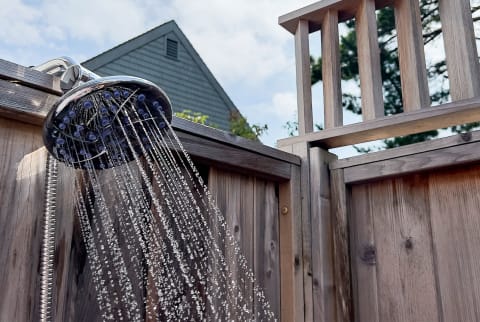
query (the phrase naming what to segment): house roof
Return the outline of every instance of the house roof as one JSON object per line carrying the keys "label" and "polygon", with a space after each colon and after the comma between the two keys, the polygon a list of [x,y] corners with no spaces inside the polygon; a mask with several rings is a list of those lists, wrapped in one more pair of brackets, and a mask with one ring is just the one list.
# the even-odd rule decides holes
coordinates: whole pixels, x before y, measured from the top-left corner
{"label": "house roof", "polygon": [[[239,111],[218,82],[175,21],[171,20],[119,45],[112,48],[82,63],[87,68],[103,76],[124,74],[141,77],[150,80],[164,89],[171,99],[174,110],[179,111],[187,109],[209,115],[209,120],[225,130],[229,130],[229,119],[231,113],[239,113]],[[165,56],[165,40],[167,36],[178,42],[179,48],[179,59],[185,57],[184,62],[176,61]]]}

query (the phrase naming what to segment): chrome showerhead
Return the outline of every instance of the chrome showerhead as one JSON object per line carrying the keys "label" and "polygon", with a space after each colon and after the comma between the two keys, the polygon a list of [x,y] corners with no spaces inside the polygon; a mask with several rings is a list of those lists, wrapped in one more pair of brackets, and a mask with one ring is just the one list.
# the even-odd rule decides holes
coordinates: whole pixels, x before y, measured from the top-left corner
{"label": "chrome showerhead", "polygon": [[[89,168],[104,169],[120,165],[131,160],[137,155],[141,155],[150,149],[149,138],[155,134],[151,132],[165,131],[167,127],[166,122],[171,122],[172,116],[171,104],[166,94],[161,89],[151,82],[139,78],[126,76],[113,76],[93,79],[75,87],[62,96],[48,114],[44,124],[43,138],[47,149],[56,159],[76,168]],[[72,65],[66,67],[62,74],[62,79],[70,79],[64,87],[74,86],[80,82],[78,78],[87,75],[90,79],[97,76],[78,65]]]}

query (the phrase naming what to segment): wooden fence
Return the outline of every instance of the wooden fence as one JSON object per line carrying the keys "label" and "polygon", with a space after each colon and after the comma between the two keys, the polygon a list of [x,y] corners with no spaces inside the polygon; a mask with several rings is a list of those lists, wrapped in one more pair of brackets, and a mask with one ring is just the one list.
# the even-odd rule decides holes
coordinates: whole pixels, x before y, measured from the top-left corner
{"label": "wooden fence", "polygon": [[[299,129],[299,136],[280,140],[280,148],[303,158],[300,173],[301,215],[303,262],[303,311],[296,321],[480,321],[480,258],[478,252],[480,229],[480,173],[479,132],[472,132],[432,141],[340,160],[327,149],[480,121],[480,73],[469,0],[439,0],[439,5],[452,103],[430,107],[418,0],[357,0],[323,0],[280,17],[278,22],[295,36]],[[383,98],[375,10],[386,6],[393,7],[395,14],[404,113],[384,117]],[[363,117],[363,122],[344,126],[342,122],[338,23],[355,17]],[[321,32],[325,130],[314,133],[311,102],[309,33]]]}
{"label": "wooden fence", "polygon": [[[295,309],[298,290],[302,288],[301,274],[297,274],[301,249],[295,239],[299,229],[295,197],[299,186],[298,179],[300,159],[293,155],[223,132],[174,118],[173,125],[183,144],[198,166],[256,276],[256,281],[264,290],[277,317],[287,321]],[[2,247],[0,254],[0,276],[1,280],[0,299],[0,321],[39,321],[39,267],[44,200],[46,151],[42,141],[42,124],[46,114],[61,93],[58,79],[0,59],[0,243]],[[54,301],[56,321],[94,321],[98,318],[92,284],[81,243],[80,229],[74,215],[72,200],[63,196],[71,196],[73,186],[72,179],[65,176],[60,164],[58,212],[62,214],[57,220],[57,234],[55,256],[55,276],[56,284]]]}

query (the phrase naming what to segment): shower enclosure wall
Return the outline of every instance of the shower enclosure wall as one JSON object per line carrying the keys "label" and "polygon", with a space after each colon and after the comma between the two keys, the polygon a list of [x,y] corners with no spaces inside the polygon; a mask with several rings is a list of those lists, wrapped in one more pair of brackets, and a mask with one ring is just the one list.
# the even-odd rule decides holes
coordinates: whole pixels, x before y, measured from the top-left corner
{"label": "shower enclosure wall", "polygon": [[[275,314],[279,317],[291,315],[295,307],[294,299],[299,276],[298,251],[301,246],[294,238],[300,224],[294,214],[297,206],[291,197],[296,191],[300,161],[296,156],[286,153],[218,131],[174,118],[173,125],[182,142],[198,167],[210,190],[256,276],[257,283],[263,288]],[[2,287],[0,291],[0,321],[37,321],[39,316],[40,256],[45,187],[45,165],[47,153],[42,140],[42,125],[46,114],[61,94],[59,78],[5,61],[0,59],[0,246],[0,275]],[[72,195],[73,179],[65,174],[64,165],[59,163],[55,259],[54,264],[53,315],[56,321],[95,321],[99,313],[96,309],[94,291],[83,245],[78,221],[74,215],[74,201],[67,197]],[[258,303],[250,303],[254,309]]]}

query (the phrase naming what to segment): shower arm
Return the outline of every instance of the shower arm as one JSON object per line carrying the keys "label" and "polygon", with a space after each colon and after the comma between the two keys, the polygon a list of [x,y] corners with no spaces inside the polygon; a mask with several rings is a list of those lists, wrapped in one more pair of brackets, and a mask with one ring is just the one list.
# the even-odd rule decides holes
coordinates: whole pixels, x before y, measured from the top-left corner
{"label": "shower arm", "polygon": [[65,93],[82,83],[86,82],[91,80],[100,78],[100,76],[96,74],[82,66],[72,58],[65,56],[57,58],[48,61],[32,68],[38,71],[42,72],[59,77],[61,80],[60,84],[61,90]]}

